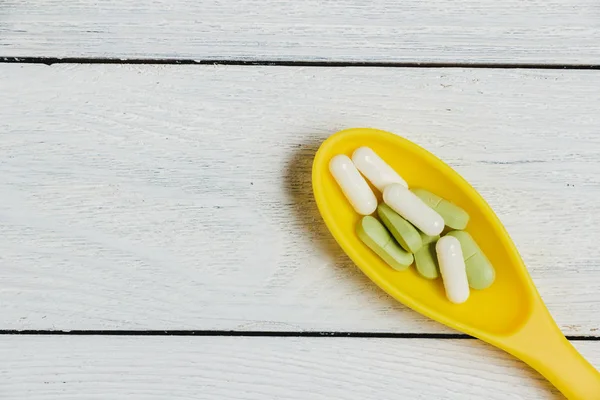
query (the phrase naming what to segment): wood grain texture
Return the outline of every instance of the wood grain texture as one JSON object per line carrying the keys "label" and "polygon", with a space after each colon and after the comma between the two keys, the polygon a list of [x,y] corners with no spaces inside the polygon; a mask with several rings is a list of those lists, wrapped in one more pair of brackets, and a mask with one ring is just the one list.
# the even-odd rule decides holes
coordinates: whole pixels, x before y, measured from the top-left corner
{"label": "wood grain texture", "polygon": [[600,252],[596,240],[600,218],[600,74],[594,72],[515,70],[159,66],[30,66],[4,64],[0,68],[0,312],[0,329],[191,329],[446,332],[451,331],[399,305],[369,282],[339,249],[324,226],[314,204],[310,182],[311,157],[322,140],[338,129],[355,126],[373,126],[399,133],[434,152],[464,176],[486,198],[512,235],[542,296],[566,335],[596,335],[600,326]]}
{"label": "wood grain texture", "polygon": [[357,0],[330,1],[248,0],[235,1],[207,0],[160,0],[149,2],[126,0],[80,0],[67,2],[56,0],[35,1],[3,0],[0,4],[0,56],[16,56],[152,58],[275,60],[418,62],[549,63],[600,64],[600,3],[595,0],[553,0],[549,1],[493,0],[430,1],[408,0],[376,0],[368,2]]}
{"label": "wood grain texture", "polygon": [[[67,399],[87,400],[92,399],[220,399],[243,400],[282,399],[340,399],[349,400],[378,399],[501,400],[510,399],[533,400],[557,400],[564,399],[547,381],[523,363],[505,353],[474,340],[429,340],[289,338],[174,337],[44,337],[2,336],[0,340],[0,394],[3,398],[36,400]],[[596,365],[600,366],[600,342],[576,342],[578,349]]]}

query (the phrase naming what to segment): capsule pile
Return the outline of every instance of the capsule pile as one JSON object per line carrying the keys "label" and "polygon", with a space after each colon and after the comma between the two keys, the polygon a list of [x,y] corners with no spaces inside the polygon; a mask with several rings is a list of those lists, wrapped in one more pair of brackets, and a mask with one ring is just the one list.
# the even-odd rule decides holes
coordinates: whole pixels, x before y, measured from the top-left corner
{"label": "capsule pile", "polygon": [[[399,271],[407,270],[414,262],[417,271],[424,279],[436,279],[441,275],[448,300],[459,305],[469,299],[470,289],[482,290],[492,285],[495,279],[495,270],[470,234],[464,231],[469,221],[469,214],[457,205],[433,193],[421,188],[409,188],[408,184],[397,172],[369,147],[360,147],[354,151],[351,158],[342,154],[334,156],[330,161],[329,168],[331,173],[355,211],[363,216],[355,228],[359,239],[392,268]],[[383,194],[383,203],[379,204],[367,180]]]}

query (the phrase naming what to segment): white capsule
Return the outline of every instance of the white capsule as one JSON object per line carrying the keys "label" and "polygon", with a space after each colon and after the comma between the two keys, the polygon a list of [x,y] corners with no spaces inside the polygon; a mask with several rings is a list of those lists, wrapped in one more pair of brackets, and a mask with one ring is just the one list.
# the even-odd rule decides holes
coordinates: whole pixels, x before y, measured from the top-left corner
{"label": "white capsule", "polygon": [[383,192],[383,200],[387,205],[415,226],[424,233],[430,236],[435,236],[440,234],[444,228],[444,221],[442,217],[425,203],[417,196],[409,190],[400,184],[391,184],[386,186]]}
{"label": "white capsule", "polygon": [[337,155],[331,159],[329,166],[330,171],[345,195],[356,212],[362,215],[370,215],[377,209],[377,200],[373,192],[366,181],[356,168],[349,157],[345,155]]}
{"label": "white capsule", "polygon": [[404,179],[390,166],[371,149],[368,147],[360,147],[353,152],[352,160],[357,169],[380,191],[383,192],[385,186],[394,183],[401,184],[408,189],[408,185]]}
{"label": "white capsule", "polygon": [[436,250],[440,271],[445,288],[447,298],[453,303],[458,304],[463,303],[469,298],[470,292],[465,264],[460,243],[455,237],[449,236],[444,236],[437,241],[436,246]]}

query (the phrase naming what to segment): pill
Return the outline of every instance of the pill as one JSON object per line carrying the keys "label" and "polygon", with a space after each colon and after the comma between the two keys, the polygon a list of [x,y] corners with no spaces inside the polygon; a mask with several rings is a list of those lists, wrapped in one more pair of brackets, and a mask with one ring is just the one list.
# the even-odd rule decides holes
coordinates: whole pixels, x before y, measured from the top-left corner
{"label": "pill", "polygon": [[459,240],[463,254],[463,257],[467,260],[475,254],[480,251],[479,247],[469,233],[459,230],[454,230],[447,233],[446,236],[452,236]]}
{"label": "pill", "polygon": [[367,215],[371,214],[376,210],[377,202],[375,195],[369,186],[367,182],[356,168],[349,157],[345,155],[336,155],[331,160],[329,166],[330,171],[336,181],[344,194],[356,212],[362,215]]}
{"label": "pill", "polygon": [[430,207],[434,209],[437,213],[441,215],[444,220],[445,225],[453,229],[463,229],[467,226],[469,219],[469,215],[465,210],[451,202],[435,194],[420,188],[415,189],[411,189],[416,195]]}
{"label": "pill", "polygon": [[439,236],[429,236],[419,231],[423,245],[414,255],[415,263],[416,268],[420,275],[427,279],[436,279],[439,275],[439,269],[437,257],[435,249],[436,247],[436,242],[439,238]]}
{"label": "pill", "polygon": [[462,252],[460,242],[454,236],[444,236],[437,241],[436,246],[436,251],[441,274],[443,281],[447,298],[453,303],[458,304],[463,303],[468,299],[470,292],[466,271],[465,263]]}
{"label": "pill", "polygon": [[387,205],[382,203],[378,205],[377,211],[378,215],[385,226],[402,248],[409,252],[414,253],[420,249],[422,245],[422,240],[418,230],[411,224],[393,210]]}
{"label": "pill", "polygon": [[465,262],[468,281],[471,288],[480,290],[488,288],[495,280],[495,269],[469,233],[462,231],[451,231],[445,236],[453,236],[460,242]]}
{"label": "pill", "polygon": [[439,235],[443,231],[444,225],[444,220],[436,211],[431,208],[412,192],[400,184],[390,184],[384,188],[383,196],[384,202],[403,217],[424,233],[431,236]]}
{"label": "pill", "polygon": [[382,223],[372,216],[364,216],[359,222],[356,229],[358,235],[361,240],[382,259],[394,269],[400,271],[407,269],[414,260],[413,255],[405,251],[398,245]]}
{"label": "pill", "polygon": [[352,160],[357,169],[380,191],[382,192],[386,186],[392,183],[402,184],[404,187],[408,188],[406,181],[390,166],[382,159],[369,147],[360,147],[353,152]]}

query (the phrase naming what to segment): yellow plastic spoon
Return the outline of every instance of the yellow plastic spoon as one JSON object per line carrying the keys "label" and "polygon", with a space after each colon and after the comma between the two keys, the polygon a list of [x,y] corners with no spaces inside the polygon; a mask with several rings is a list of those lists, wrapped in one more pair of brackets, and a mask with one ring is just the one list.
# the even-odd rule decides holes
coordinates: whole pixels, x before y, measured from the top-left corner
{"label": "yellow plastic spoon", "polygon": [[[480,195],[453,169],[429,152],[408,140],[391,133],[375,129],[355,128],[336,133],[322,143],[314,159],[312,174],[313,191],[320,212],[328,228],[342,249],[363,272],[382,289],[396,299],[417,312],[459,331],[480,339],[506,351],[533,367],[555,386],[570,400],[600,400],[600,373],[580,355],[560,331],[540,297],[514,244],[496,215]],[[360,217],[352,208],[330,173],[328,165],[331,158],[338,154],[351,155],[354,150],[362,146],[370,147],[404,178],[411,187],[420,187],[433,192],[455,203],[465,209],[471,216],[467,229],[496,268],[496,280],[490,288],[479,291],[473,290],[467,302],[457,305],[447,301],[441,280],[432,281],[420,277],[413,267],[401,272],[395,271],[359,240],[355,228]]]}

